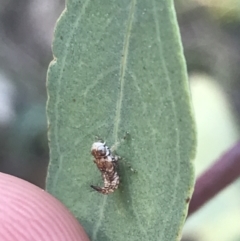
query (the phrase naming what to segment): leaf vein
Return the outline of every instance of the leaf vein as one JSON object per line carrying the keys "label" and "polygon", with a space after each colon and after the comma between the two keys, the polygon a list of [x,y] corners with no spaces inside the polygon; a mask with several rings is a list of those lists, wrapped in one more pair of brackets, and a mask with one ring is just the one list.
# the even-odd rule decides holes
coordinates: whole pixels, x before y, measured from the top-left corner
{"label": "leaf vein", "polygon": [[93,82],[87,86],[83,94],[83,95],[85,99],[88,94],[90,90],[91,91],[99,82],[100,81],[110,74],[117,70],[117,67],[114,66],[109,68],[104,72],[101,72],[97,77],[94,82]]}
{"label": "leaf vein", "polygon": [[[56,171],[53,182],[53,192],[55,191],[58,180],[59,174],[61,173],[62,167],[63,158],[62,157],[61,150],[59,142],[58,130],[59,128],[59,108],[62,85],[63,72],[67,57],[70,43],[74,35],[74,33],[78,26],[80,22],[82,17],[85,13],[85,9],[86,9],[90,1],[91,0],[86,0],[84,4],[82,6],[81,11],[75,21],[72,28],[71,29],[68,40],[66,42],[66,46],[63,51],[63,56],[60,69],[59,77],[57,80],[56,100],[54,108],[55,116],[55,124],[53,124],[54,128],[55,137],[56,143],[56,148],[58,156],[59,167]],[[67,8],[64,10],[67,11]]]}
{"label": "leaf vein", "polygon": [[136,0],[132,0],[128,18],[127,28],[125,36],[123,45],[122,58],[120,64],[120,80],[119,78],[120,84],[120,91],[116,106],[116,118],[115,118],[113,134],[114,134],[115,143],[117,143],[118,139],[118,131],[121,118],[121,112],[123,97],[124,85],[125,81],[125,77],[127,66],[127,62],[129,45],[132,27],[136,5]]}
{"label": "leaf vein", "polygon": [[94,229],[93,230],[92,241],[97,240],[96,238],[97,238],[98,231],[101,225],[102,221],[104,217],[104,216],[105,207],[107,202],[107,198],[106,194],[103,198],[103,202],[100,208],[99,212],[99,216],[98,221],[97,221]]}
{"label": "leaf vein", "polygon": [[[163,56],[163,49],[162,45],[161,36],[159,29],[160,29],[158,18],[158,15],[156,9],[156,1],[154,0],[152,0],[153,8],[153,15],[155,24],[157,40],[160,58],[162,63],[163,68],[168,84],[168,91],[170,96],[173,101],[171,102],[174,116],[175,127],[176,137],[176,151],[177,165],[175,178],[174,183],[176,188],[177,187],[179,180],[179,173],[180,165],[179,167],[180,160],[179,145],[180,141],[180,137],[178,125],[177,120],[177,114],[176,105],[173,99],[173,95],[171,85],[171,81],[168,72],[169,72],[164,60],[162,56]],[[177,202],[176,201],[176,189],[175,187],[173,197],[170,202],[171,202],[171,207],[173,207],[173,203]],[[161,240],[163,239],[164,232],[162,232],[162,236],[158,238]],[[162,229],[162,230],[166,230],[164,226]]]}
{"label": "leaf vein", "polygon": [[[120,91],[116,106],[116,116],[115,120],[114,131],[113,131],[115,139],[115,143],[117,143],[118,139],[118,131],[120,120],[121,111],[123,98],[123,94],[125,78],[127,63],[128,51],[131,32],[135,9],[136,4],[136,0],[132,0],[130,9],[129,14],[127,28],[126,34],[124,40],[123,46],[122,59],[120,65]],[[103,203],[100,210],[99,214],[99,218],[93,231],[93,233],[92,240],[96,240],[97,234],[102,222],[102,220],[104,216],[105,207],[107,202],[107,196],[104,196]]]}

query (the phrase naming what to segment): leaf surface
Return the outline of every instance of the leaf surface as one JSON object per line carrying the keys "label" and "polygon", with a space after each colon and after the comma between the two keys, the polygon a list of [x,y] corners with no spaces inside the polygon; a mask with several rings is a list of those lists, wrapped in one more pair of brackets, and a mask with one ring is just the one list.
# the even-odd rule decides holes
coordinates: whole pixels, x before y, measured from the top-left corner
{"label": "leaf surface", "polygon": [[[54,60],[50,65],[48,73],[48,90],[49,98],[47,110],[49,125],[50,153],[50,165],[47,183],[48,190],[59,199],[74,213],[89,235],[92,241],[176,240],[180,238],[182,226],[185,220],[187,205],[192,192],[193,182],[193,167],[191,161],[194,155],[195,145],[194,123],[192,118],[185,64],[172,0],[154,0],[92,1],[68,0],[66,9],[57,23],[53,48]],[[121,143],[116,150],[117,154],[126,160],[119,163],[119,172],[121,183],[118,190],[109,195],[102,195],[92,190],[89,185],[103,185],[99,171],[93,162],[93,158],[89,153],[96,134],[106,141],[109,147],[122,139],[128,130],[131,136]],[[128,166],[127,161],[137,172],[133,173]]]}

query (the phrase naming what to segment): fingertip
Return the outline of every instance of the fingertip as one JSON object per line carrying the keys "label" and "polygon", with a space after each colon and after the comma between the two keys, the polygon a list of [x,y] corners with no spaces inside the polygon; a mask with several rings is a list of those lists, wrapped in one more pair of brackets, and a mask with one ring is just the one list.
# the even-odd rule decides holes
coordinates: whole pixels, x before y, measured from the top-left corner
{"label": "fingertip", "polygon": [[45,191],[32,184],[21,179],[7,174],[0,173],[0,234],[1,240],[10,241],[16,240],[33,241],[37,240],[66,241],[89,241],[89,240],[84,230],[77,220],[62,203]]}

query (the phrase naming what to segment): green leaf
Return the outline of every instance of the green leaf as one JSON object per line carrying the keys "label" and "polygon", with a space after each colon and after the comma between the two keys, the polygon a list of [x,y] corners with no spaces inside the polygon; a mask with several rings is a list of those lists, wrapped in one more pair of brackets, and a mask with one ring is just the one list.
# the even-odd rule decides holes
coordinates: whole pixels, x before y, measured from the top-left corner
{"label": "green leaf", "polygon": [[[47,111],[49,123],[50,152],[51,156],[48,180],[48,190],[65,204],[75,215],[86,230],[92,241],[177,240],[181,235],[181,229],[185,219],[188,202],[193,190],[193,166],[190,160],[194,158],[195,144],[195,134],[190,102],[186,70],[173,3],[173,1],[159,0],[90,1],[68,0],[66,9],[57,24],[53,46],[54,60],[49,67],[48,78],[48,90],[49,98]],[[124,161],[120,162],[120,171],[121,185],[113,194],[103,195],[91,189],[89,185],[103,185],[100,174],[89,152],[97,134],[106,141],[109,147],[122,139],[128,130],[131,136],[119,145],[116,152],[128,162],[137,172],[133,173]]]}

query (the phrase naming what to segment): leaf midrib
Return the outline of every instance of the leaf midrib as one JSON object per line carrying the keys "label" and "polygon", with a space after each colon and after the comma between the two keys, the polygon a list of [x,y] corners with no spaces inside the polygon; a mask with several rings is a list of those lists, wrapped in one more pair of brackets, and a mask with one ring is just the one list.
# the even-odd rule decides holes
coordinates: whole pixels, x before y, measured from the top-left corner
{"label": "leaf midrib", "polygon": [[[120,84],[120,88],[116,104],[116,109],[114,125],[113,133],[114,141],[114,146],[118,141],[118,132],[121,119],[121,112],[124,93],[125,73],[126,75],[127,64],[128,52],[131,33],[134,16],[137,1],[136,0],[132,0],[131,2],[127,25],[126,33],[124,38],[122,54],[121,55],[119,80]],[[99,217],[93,230],[92,241],[96,240],[99,228],[101,227],[101,224],[103,219],[108,196],[104,196],[102,205],[100,208],[99,213]]]}

